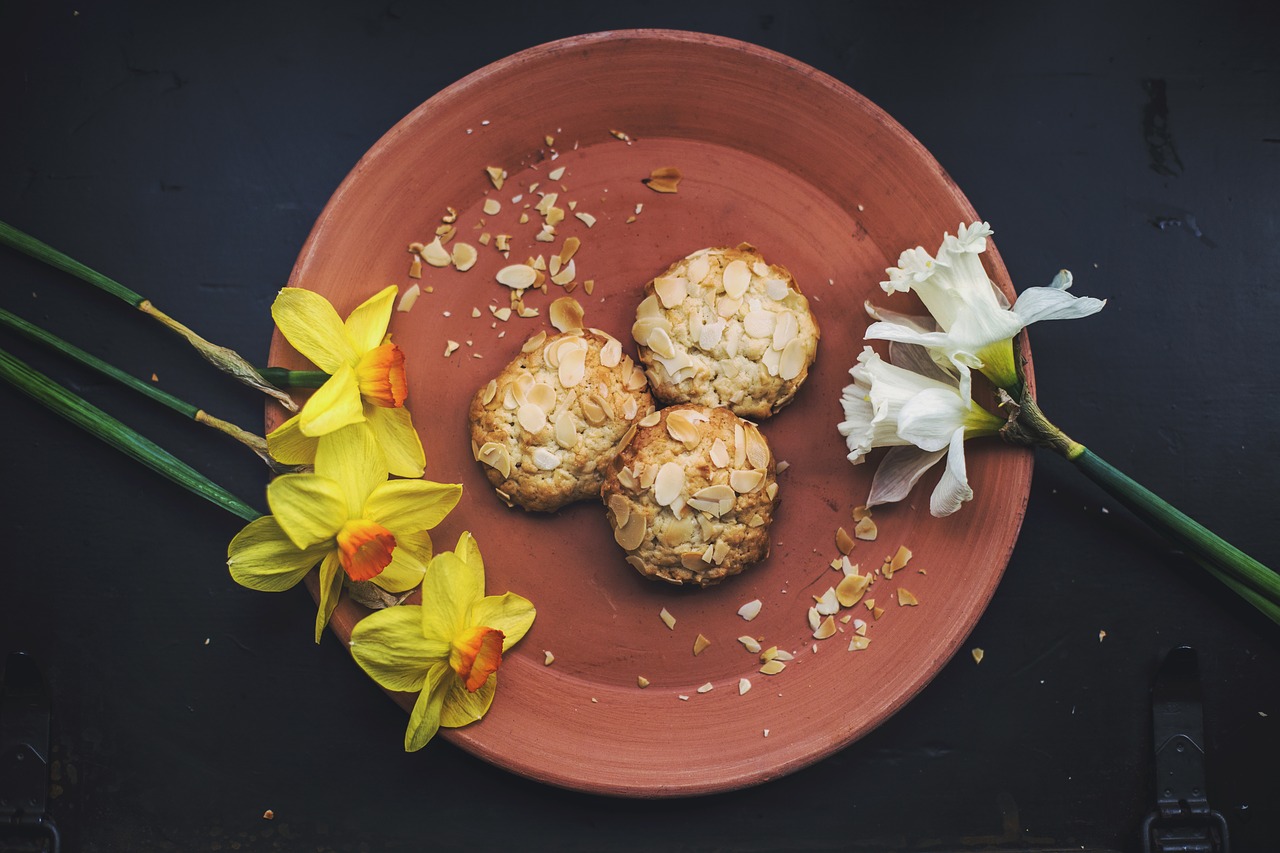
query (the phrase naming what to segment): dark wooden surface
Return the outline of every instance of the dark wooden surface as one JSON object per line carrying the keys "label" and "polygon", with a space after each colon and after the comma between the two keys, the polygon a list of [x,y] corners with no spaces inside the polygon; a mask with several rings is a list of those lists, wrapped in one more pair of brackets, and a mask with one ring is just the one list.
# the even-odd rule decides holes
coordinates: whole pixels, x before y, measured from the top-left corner
{"label": "dark wooden surface", "polygon": [[[1280,61],[1273,39],[1280,20],[1267,4],[828,4],[736,3],[526,4],[516,7],[396,2],[175,3],[12,0],[0,7],[0,216],[143,292],[214,339],[260,361],[270,338],[269,304],[326,199],[362,153],[405,113],[455,79],[511,52],[570,34],[643,25],[698,30],[744,39],[791,55],[841,79],[886,109],[930,149],[997,231],[997,243],[1018,288],[1045,284],[1060,266],[1074,270],[1078,292],[1112,300],[1101,316],[1032,330],[1042,405],[1073,436],[1267,564],[1280,565],[1277,331],[1280,315]],[[981,666],[962,654],[910,705],[868,737],[816,766],[753,790],[692,800],[634,803],[550,789],[507,774],[438,741],[414,756],[400,751],[404,714],[369,682],[333,640],[311,644],[312,603],[303,592],[261,596],[231,583],[223,559],[239,522],[157,478],[5,387],[1,387],[0,652],[30,651],[52,686],[57,766],[52,809],[71,850],[808,850],[1138,848],[1138,825],[1154,798],[1149,713],[1151,676],[1162,655],[1181,643],[1198,648],[1205,686],[1210,801],[1228,817],[1239,850],[1274,850],[1275,765],[1280,759],[1280,631],[1167,547],[1057,458],[1039,458],[1028,516],[1006,577],[968,644],[986,649]],[[0,304],[128,370],[249,427],[261,422],[261,401],[219,379],[181,344],[120,303],[8,250],[0,251]],[[260,506],[264,478],[257,462],[225,442],[5,334],[0,342]]]}

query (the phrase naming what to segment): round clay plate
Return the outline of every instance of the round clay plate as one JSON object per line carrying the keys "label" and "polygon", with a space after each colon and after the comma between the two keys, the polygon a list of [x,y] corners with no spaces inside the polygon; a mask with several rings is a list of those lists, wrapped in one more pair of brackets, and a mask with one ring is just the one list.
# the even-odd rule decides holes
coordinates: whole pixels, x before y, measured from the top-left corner
{"label": "round clay plate", "polygon": [[[977,218],[969,203],[925,149],[886,114],[843,84],[801,63],[755,46],[712,36],[670,31],[624,31],[576,37],[527,50],[481,69],[433,97],[392,128],[355,167],[323,210],[289,280],[327,296],[342,315],[387,284],[424,289],[411,311],[393,313],[391,332],[408,357],[409,406],[426,449],[428,479],[465,484],[462,502],[433,534],[437,549],[451,549],[463,529],[475,533],[486,561],[489,594],[516,591],[536,603],[537,622],[503,661],[495,704],[483,721],[441,735],[483,759],[533,779],[590,792],[649,797],[710,793],[753,785],[803,767],[855,741],[909,701],[958,649],[988,602],[1011,553],[1028,497],[1031,455],[990,440],[970,443],[966,459],[976,497],[952,518],[934,519],[927,510],[935,472],[902,504],[875,509],[879,538],[858,542],[850,559],[873,571],[902,545],[914,552],[907,569],[872,586],[879,620],[862,603],[840,614],[867,621],[868,649],[851,652],[852,619],[832,638],[816,642],[807,615],[814,598],[838,582],[836,533],[865,499],[878,455],[856,468],[846,462],[838,397],[864,344],[864,300],[886,301],[877,284],[906,247],[935,248],[944,232]],[[570,235],[580,239],[575,290],[589,325],[609,331],[635,353],[629,330],[645,284],[674,261],[702,248],[748,242],[793,273],[823,330],[815,368],[792,405],[761,425],[777,459],[785,461],[770,557],[714,589],[685,589],[645,579],[625,563],[600,504],[586,501],[547,516],[509,508],[496,496],[472,455],[467,419],[468,400],[548,324],[548,304],[565,289],[525,294],[535,317],[498,320],[492,310],[509,306],[512,292],[494,279],[502,266],[556,253]],[[430,241],[453,210],[458,241],[476,246],[480,260],[468,271],[424,266],[420,281],[410,277],[409,243]],[[763,675],[760,659],[737,640],[745,634],[796,655],[779,675]],[[548,191],[568,214],[549,243],[536,241],[543,218],[532,206]],[[657,168],[675,166],[684,175],[676,194],[658,194],[641,181]],[[344,598],[331,625],[344,643],[363,610]],[[272,364],[308,366],[276,333]],[[985,255],[992,278],[1012,296],[1006,272],[993,248]],[[755,598],[763,603],[757,619],[745,622],[737,610]],[[493,165],[508,173],[499,191],[485,173]],[[498,234],[511,235],[509,259],[495,248]],[[893,308],[919,309],[912,296],[896,295]],[[900,587],[916,595],[918,606],[899,606]],[[670,629],[659,616],[664,608],[677,620]],[[712,644],[694,656],[700,633]]]}

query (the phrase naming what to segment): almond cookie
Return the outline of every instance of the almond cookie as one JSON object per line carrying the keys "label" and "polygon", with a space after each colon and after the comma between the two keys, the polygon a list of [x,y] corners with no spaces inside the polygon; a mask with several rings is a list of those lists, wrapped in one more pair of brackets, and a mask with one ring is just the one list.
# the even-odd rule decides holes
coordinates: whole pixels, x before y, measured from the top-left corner
{"label": "almond cookie", "polygon": [[790,402],[802,385],[815,358],[820,332],[809,306],[789,272],[781,266],[768,264],[754,248],[744,243],[736,249],[714,248],[701,250],[676,263],[646,286],[646,297],[638,306],[632,331],[655,398],[664,403],[690,402],[708,406],[724,406],[743,417],[765,419]]}
{"label": "almond cookie", "polygon": [[541,332],[525,342],[519,355],[473,397],[469,410],[473,454],[501,499],[529,510],[550,512],[574,501],[598,497],[605,470],[619,443],[635,422],[655,410],[643,371],[622,351],[621,342],[598,330],[577,330],[551,335]]}
{"label": "almond cookie", "polygon": [[676,584],[713,585],[767,557],[770,546],[769,531],[778,494],[773,456],[767,442],[755,425],[741,419],[726,408],[686,404],[666,408],[640,420],[636,432],[611,462],[601,493],[617,543],[627,552],[626,562],[643,575]]}

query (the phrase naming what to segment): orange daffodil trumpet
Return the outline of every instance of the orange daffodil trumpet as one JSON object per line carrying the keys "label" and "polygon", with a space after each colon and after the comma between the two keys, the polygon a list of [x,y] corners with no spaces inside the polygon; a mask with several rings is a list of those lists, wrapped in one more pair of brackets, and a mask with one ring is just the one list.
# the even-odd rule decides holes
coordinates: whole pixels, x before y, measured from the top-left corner
{"label": "orange daffodil trumpet", "polygon": [[437,554],[431,560],[422,579],[422,605],[402,605],[374,612],[359,622],[352,631],[350,646],[354,659],[376,683],[389,690],[405,692],[419,691],[404,738],[406,752],[423,748],[441,727],[461,727],[482,718],[492,704],[503,653],[521,639],[530,628],[537,613],[530,601],[513,593],[485,596],[484,562],[472,534],[463,532],[454,551]]}
{"label": "orange daffodil trumpet", "polygon": [[987,222],[960,224],[956,237],[946,233],[935,257],[920,247],[905,250],[880,286],[886,293],[915,292],[930,316],[916,317],[865,304],[874,322],[863,337],[890,341],[890,364],[867,346],[850,372],[855,381],[842,391],[844,418],[837,427],[848,443],[850,461],[858,465],[874,447],[889,447],[873,479],[867,506],[902,500],[927,469],[946,457],[946,468],[930,500],[932,515],[948,516],[973,497],[964,462],[964,441],[975,436],[1000,434],[1008,437],[1007,421],[975,404],[971,398],[971,370],[978,370],[1016,401],[1026,394],[1014,355],[1013,337],[1030,323],[1042,320],[1079,318],[1100,312],[1106,301],[1070,296],[1071,273],[1061,270],[1049,287],[1026,288],[1012,305],[987,275],[979,257],[993,232]]}
{"label": "orange daffodil trumpet", "polygon": [[316,564],[320,564],[320,600],[315,627],[317,643],[336,606],[345,580],[372,583],[390,593],[405,593],[420,584],[433,553],[430,532],[460,500],[462,487],[421,480],[390,480],[386,459],[368,424],[357,423],[318,437],[314,473],[280,475],[268,485],[267,496],[272,513],[250,522],[228,545],[228,565],[233,579],[245,587],[262,591],[282,591],[296,585]]}
{"label": "orange daffodil trumpet", "polygon": [[392,342],[387,332],[397,288],[393,285],[382,290],[353,310],[344,323],[325,297],[301,288],[284,287],[272,305],[272,316],[288,343],[331,377],[314,393],[299,412],[266,437],[270,455],[285,464],[309,464],[314,460],[318,438],[355,423],[367,423],[385,454],[391,475],[419,479],[425,470],[424,450],[404,404],[407,392],[403,352]]}

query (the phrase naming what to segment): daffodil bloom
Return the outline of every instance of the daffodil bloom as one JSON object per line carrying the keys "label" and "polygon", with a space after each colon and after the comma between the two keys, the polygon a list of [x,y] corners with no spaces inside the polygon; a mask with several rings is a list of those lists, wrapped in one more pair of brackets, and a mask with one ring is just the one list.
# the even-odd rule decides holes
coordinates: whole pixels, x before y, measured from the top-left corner
{"label": "daffodil bloom", "polygon": [[411,478],[422,477],[425,467],[424,451],[405,404],[407,390],[403,352],[391,342],[387,330],[397,289],[393,284],[358,306],[344,322],[324,296],[301,288],[283,288],[272,305],[272,316],[288,343],[331,377],[311,396],[300,412],[267,436],[269,452],[277,461],[288,464],[308,464],[315,458],[317,438],[354,423],[367,422],[383,449],[392,475]]}
{"label": "daffodil bloom", "polygon": [[502,655],[525,635],[535,618],[535,609],[529,600],[510,592],[497,596],[485,596],[484,562],[473,536],[463,532],[454,551],[434,555],[422,580],[422,605],[401,605],[374,612],[360,621],[351,632],[351,653],[359,665],[380,685],[389,690],[406,692],[419,691],[404,738],[406,752],[421,749],[441,727],[462,727],[483,717],[493,700]]}
{"label": "daffodil bloom", "polygon": [[997,385],[1009,391],[1019,384],[1011,339],[1023,328],[1037,321],[1085,317],[1101,310],[1106,301],[1087,297],[1077,298],[1067,293],[1072,281],[1069,271],[1060,272],[1049,287],[1026,288],[1012,305],[988,277],[979,257],[993,232],[988,223],[960,224],[956,237],[946,233],[935,258],[919,247],[902,251],[897,267],[887,269],[888,279],[880,284],[885,293],[915,292],[932,317],[910,317],[867,305],[867,310],[876,321],[867,330],[864,337],[923,345],[941,361],[980,370]]}
{"label": "daffodil bloom", "polygon": [[928,469],[946,457],[946,468],[931,497],[930,508],[934,516],[950,515],[974,495],[968,483],[964,454],[964,440],[971,437],[997,434],[1005,422],[971,401],[968,372],[957,375],[940,368],[920,347],[898,345],[892,351],[899,364],[888,363],[869,347],[864,347],[856,366],[850,370],[854,383],[844,388],[841,401],[846,419],[837,426],[850,450],[847,459],[859,465],[873,448],[890,447],[873,478],[867,507],[901,500]]}
{"label": "daffodil bloom", "polygon": [[319,438],[314,473],[282,475],[270,483],[266,492],[272,513],[250,522],[228,545],[228,564],[233,580],[251,589],[275,592],[294,587],[316,564],[320,564],[320,604],[314,629],[317,643],[334,610],[346,578],[354,582],[368,581],[393,594],[409,591],[420,583],[433,552],[429,531],[453,509],[461,495],[461,486],[418,480],[389,480],[386,460],[369,427],[357,423]]}

